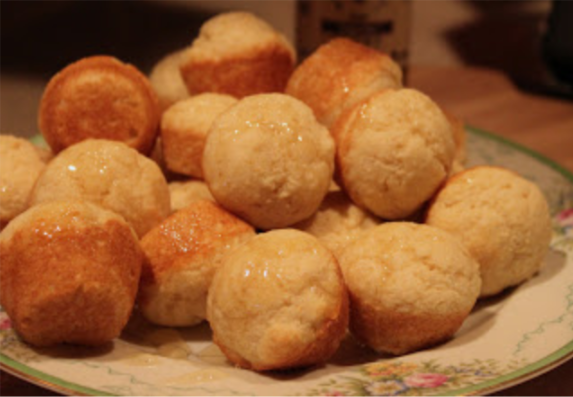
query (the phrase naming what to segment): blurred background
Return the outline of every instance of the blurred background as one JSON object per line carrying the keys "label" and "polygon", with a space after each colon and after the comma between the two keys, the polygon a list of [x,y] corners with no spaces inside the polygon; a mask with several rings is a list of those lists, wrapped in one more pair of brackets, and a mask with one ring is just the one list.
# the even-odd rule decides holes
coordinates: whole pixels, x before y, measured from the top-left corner
{"label": "blurred background", "polygon": [[[205,20],[222,11],[233,10],[253,11],[284,33],[291,42],[296,43],[301,21],[301,3],[294,0],[267,1],[4,1],[0,2],[1,27],[0,133],[28,136],[38,133],[36,122],[37,107],[44,87],[51,76],[70,63],[82,57],[97,54],[110,54],[134,65],[148,74],[153,65],[166,54],[190,45]],[[571,94],[573,27],[573,2],[543,0],[521,1],[499,1],[420,0],[407,3],[409,16],[406,21],[408,32],[407,65],[426,65],[452,67],[469,65],[487,67],[503,71],[522,89],[538,93],[568,98]]]}

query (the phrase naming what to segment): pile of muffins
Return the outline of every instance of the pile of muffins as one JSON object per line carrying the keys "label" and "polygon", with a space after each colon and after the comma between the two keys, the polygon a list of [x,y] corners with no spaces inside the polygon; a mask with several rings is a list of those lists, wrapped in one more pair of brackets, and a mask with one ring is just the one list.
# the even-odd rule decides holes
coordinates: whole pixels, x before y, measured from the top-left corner
{"label": "pile of muffins", "polygon": [[280,33],[253,14],[231,11],[208,20],[189,47],[165,56],[148,75],[110,56],[92,56],[68,65],[51,79],[40,102],[39,128],[51,151],[39,149],[23,139],[0,135],[0,302],[23,340],[38,347],[64,343],[92,345],[107,343],[119,336],[135,309],[149,321],[164,327],[189,327],[208,320],[215,342],[234,365],[259,371],[304,367],[327,362],[348,332],[362,344],[382,354],[401,355],[433,346],[453,337],[480,298],[492,296],[533,276],[541,267],[552,235],[547,203],[539,187],[508,170],[487,165],[465,169],[465,134],[462,123],[421,92],[402,86],[402,71],[389,56],[345,38],[334,38],[297,65],[294,49]]}

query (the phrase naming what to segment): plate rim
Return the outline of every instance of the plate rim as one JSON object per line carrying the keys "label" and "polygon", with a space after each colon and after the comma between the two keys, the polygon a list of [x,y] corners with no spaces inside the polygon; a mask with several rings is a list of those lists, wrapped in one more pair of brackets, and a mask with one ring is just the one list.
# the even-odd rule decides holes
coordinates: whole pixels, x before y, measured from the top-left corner
{"label": "plate rim", "polygon": [[[535,361],[504,375],[472,385],[454,390],[449,390],[443,393],[444,396],[455,395],[481,395],[490,394],[526,382],[552,370],[564,364],[573,358],[573,339],[566,344]],[[97,395],[110,396],[114,394],[72,382],[36,369],[11,358],[0,351],[0,369],[12,375],[25,381],[50,390],[67,395]],[[471,125],[465,125],[465,131],[474,134],[510,147],[531,157],[557,172],[567,179],[569,183],[573,184],[573,173],[555,161],[526,146],[499,135]],[[42,145],[43,139],[40,134],[29,139],[35,144]]]}
{"label": "plate rim", "polygon": [[561,165],[557,162],[546,156],[524,145],[507,138],[474,126],[466,125],[465,129],[475,134],[503,144],[513,148],[537,160],[556,171],[566,178],[569,182],[573,183],[573,172]]}
{"label": "plate rim", "polygon": [[96,389],[88,387],[54,376],[33,368],[11,358],[0,352],[0,369],[22,380],[43,388],[66,395],[99,396],[111,396],[112,394]]}
{"label": "plate rim", "polygon": [[456,395],[487,395],[528,381],[564,364],[573,358],[573,339],[571,341],[540,359],[504,375],[502,375],[494,379],[484,381],[478,384],[469,386],[455,390],[448,391],[444,393],[445,396]]}

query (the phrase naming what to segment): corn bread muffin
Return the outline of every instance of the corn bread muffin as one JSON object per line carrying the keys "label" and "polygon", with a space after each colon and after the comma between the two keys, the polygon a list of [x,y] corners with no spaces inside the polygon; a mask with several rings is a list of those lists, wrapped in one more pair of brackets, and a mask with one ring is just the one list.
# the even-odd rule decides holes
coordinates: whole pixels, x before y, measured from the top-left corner
{"label": "corn bread muffin", "polygon": [[444,341],[452,337],[472,310],[480,291],[479,266],[456,238],[436,227],[406,222],[384,223],[363,233],[361,237],[348,245],[339,258],[350,297],[350,331],[362,342],[376,351],[398,355],[409,353]]}
{"label": "corn bread muffin", "polygon": [[214,202],[215,200],[211,194],[205,182],[200,180],[189,180],[187,181],[173,181],[168,184],[170,194],[172,211],[177,211],[182,209],[197,201],[204,200],[209,200]]}
{"label": "corn bread muffin", "polygon": [[260,234],[225,257],[219,270],[215,276],[208,296],[207,313],[213,333],[213,339],[231,362],[239,366],[260,371],[308,366],[324,362],[335,352],[346,332],[348,320],[348,301],[347,292],[337,263],[332,254],[311,235],[297,230],[283,229]]}
{"label": "corn bread muffin", "polygon": [[57,153],[73,144],[89,138],[114,140],[122,142],[146,155],[151,151],[157,135],[159,122],[159,107],[157,97],[148,79],[135,67],[110,56],[92,56],[80,60],[69,65],[53,76],[46,87],[41,99],[38,118],[40,131],[52,150]]}
{"label": "corn bread muffin", "polygon": [[149,75],[149,80],[157,95],[160,111],[163,112],[172,105],[177,102],[185,99],[189,97],[189,93],[181,75],[180,68],[183,58],[184,48],[170,53],[161,58],[153,67]]}
{"label": "corn bread muffin", "polygon": [[285,92],[301,100],[313,109],[318,121],[330,128],[343,111],[366,98],[381,89],[402,87],[402,72],[399,66],[387,55],[378,51],[346,38],[336,38],[322,45],[296,68],[289,80]]}
{"label": "corn bread muffin", "polygon": [[222,258],[226,253],[253,237],[255,233],[252,227],[229,213],[211,201],[203,200],[194,203],[172,215],[150,231],[142,238],[141,243],[145,257],[138,300],[140,312],[152,323],[167,326],[191,326],[205,320],[207,293],[214,274],[219,266]]}
{"label": "corn bread muffin", "polygon": [[431,198],[450,172],[454,158],[455,150],[451,124],[441,110],[430,98],[418,91],[412,89],[388,90],[378,92],[342,115],[333,128],[337,143],[337,175],[342,187],[356,204],[382,218],[393,220],[405,219],[417,211],[425,202]]}
{"label": "corn bread muffin", "polygon": [[253,14],[246,12],[229,12],[217,15],[203,24],[199,35],[185,52],[180,71],[191,95],[207,92],[225,93],[240,98],[250,95],[271,92],[283,92],[288,79],[297,60],[294,49],[284,36],[267,23]]}
{"label": "corn bread muffin", "polygon": [[513,172],[499,167],[487,166],[478,166],[466,170],[450,178],[433,200],[427,212],[426,223],[443,229],[457,236],[480,265],[482,284],[480,296],[484,297],[496,294],[508,287],[517,285],[533,276],[541,267],[548,249],[552,232],[548,205],[542,192],[536,185]]}
{"label": "corn bread muffin", "polygon": [[207,136],[203,157],[204,178],[214,198],[224,207],[260,229],[286,227],[309,217],[317,210],[328,190],[332,179],[334,164],[334,143],[326,128],[317,122],[310,108],[295,98],[282,94],[260,94],[244,98],[217,118],[214,122]]}
{"label": "corn bread muffin", "polygon": [[93,202],[122,215],[132,226],[140,237],[160,222],[171,213],[169,189],[165,178],[156,163],[121,142],[105,140],[89,139],[71,146],[57,155],[46,167],[40,175],[31,194],[30,204],[35,205],[46,202],[73,199]]}
{"label": "corn bread muffin", "polygon": [[379,219],[373,215],[357,206],[352,202],[344,192],[338,190],[336,191],[330,191],[325,197],[318,210],[309,218],[292,226],[294,228],[311,234],[318,238],[337,258],[347,245],[352,241],[360,237],[363,231],[371,229],[381,223]]}
{"label": "corn bread muffin", "polygon": [[26,210],[28,206],[29,197],[37,178],[46,165],[39,148],[35,147],[32,143],[25,139],[9,135],[0,135],[0,230],[16,216]]}
{"label": "corn bread muffin", "polygon": [[90,345],[100,345],[117,338],[130,317],[137,292],[143,257],[137,236],[122,217],[113,212],[87,202],[60,201],[38,205],[29,209],[14,219],[0,234],[0,303],[10,318],[15,329],[27,343],[38,346],[47,346],[63,343]]}
{"label": "corn bread muffin", "polygon": [[171,171],[179,174],[203,179],[202,167],[202,158],[206,135],[214,120],[218,116],[230,107],[239,101],[235,98],[228,95],[212,93],[205,93],[177,102],[166,110],[162,115],[160,132],[164,159],[167,167]]}

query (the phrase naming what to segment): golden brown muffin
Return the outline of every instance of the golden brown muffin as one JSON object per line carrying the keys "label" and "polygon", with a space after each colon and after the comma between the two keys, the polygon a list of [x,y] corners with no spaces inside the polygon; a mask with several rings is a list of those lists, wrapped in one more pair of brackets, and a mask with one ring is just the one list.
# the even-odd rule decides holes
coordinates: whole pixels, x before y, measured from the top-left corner
{"label": "golden brown muffin", "polygon": [[201,28],[199,35],[185,53],[181,68],[181,73],[189,91],[193,95],[206,92],[224,93],[239,98],[250,95],[271,92],[283,92],[296,61],[295,51],[285,37],[264,21],[251,13],[243,12],[229,12],[220,14],[205,22]]}
{"label": "golden brown muffin", "polygon": [[361,341],[378,352],[404,354],[427,347],[451,338],[466,319],[475,304],[480,288],[479,266],[455,237],[435,227],[405,222],[384,223],[365,232],[345,249],[340,257],[340,263],[350,295],[350,331]]}
{"label": "golden brown muffin", "polygon": [[480,296],[488,296],[496,294],[508,287],[519,284],[533,276],[541,267],[548,249],[552,233],[548,205],[544,196],[538,186],[513,172],[499,167],[487,166],[480,166],[465,170],[450,178],[433,200],[427,212],[426,223],[443,229],[457,236],[480,265],[481,276],[483,281]]}
{"label": "golden brown muffin", "polygon": [[172,326],[191,326],[205,320],[207,293],[213,277],[221,262],[223,256],[255,235],[253,228],[209,200],[202,200],[194,203],[172,215],[144,236],[140,242],[146,257],[144,264],[138,301],[140,310],[148,320],[159,325]]}
{"label": "golden brown muffin", "polygon": [[337,349],[346,332],[348,320],[348,300],[347,293],[339,267],[332,254],[311,235],[297,230],[283,229],[260,234],[226,256],[214,279],[208,296],[207,311],[215,342],[231,362],[242,367],[260,371],[308,366],[325,362]]}
{"label": "golden brown muffin", "polygon": [[298,229],[311,234],[319,239],[337,258],[348,244],[361,236],[362,232],[370,229],[381,223],[381,220],[368,212],[355,205],[348,197],[345,193],[339,190],[331,190],[325,197],[318,210],[309,218],[292,226],[293,228]]}
{"label": "golden brown muffin", "polygon": [[42,156],[44,152],[25,139],[9,135],[0,135],[0,229],[2,228],[16,216],[28,208],[29,197],[37,178],[45,166],[45,162]]}
{"label": "golden brown muffin", "polygon": [[161,126],[160,130],[164,160],[168,169],[173,172],[180,174],[202,179],[203,173],[201,163],[206,136],[214,120],[227,109],[239,101],[235,98],[228,95],[212,93],[205,93],[177,102],[164,112],[161,119]]}
{"label": "golden brown muffin", "polygon": [[172,211],[177,211],[182,209],[197,201],[204,200],[209,200],[215,202],[215,200],[211,194],[205,182],[200,180],[190,180],[186,181],[178,181],[170,182],[168,186],[170,194]]}
{"label": "golden brown muffin", "polygon": [[317,122],[310,108],[295,98],[282,94],[260,94],[244,98],[217,118],[208,134],[203,155],[203,170],[206,183],[218,203],[256,227],[263,229],[286,227],[311,216],[318,208],[329,188],[334,168],[334,143],[326,128]]}
{"label": "golden brown muffin", "polygon": [[172,105],[177,102],[185,99],[189,97],[189,93],[181,75],[180,68],[183,59],[184,49],[182,49],[168,54],[159,60],[153,67],[149,76],[149,80],[158,97],[160,111],[163,112]]}
{"label": "golden brown muffin", "polygon": [[438,106],[428,97],[420,92],[412,89],[389,90],[379,92],[351,108],[341,116],[333,128],[333,134],[337,140],[337,174],[343,188],[356,204],[385,219],[392,220],[405,219],[415,213],[426,201],[430,199],[449,174],[454,157],[454,142],[450,123]]}
{"label": "golden brown muffin", "polygon": [[301,100],[313,109],[318,121],[330,128],[344,110],[363,100],[381,89],[402,87],[402,72],[399,66],[387,55],[378,51],[346,38],[336,38],[321,46],[296,68],[288,82],[285,92]]}
{"label": "golden brown muffin", "polygon": [[171,213],[169,190],[166,180],[156,163],[123,143],[114,141],[89,139],[71,146],[57,155],[46,167],[38,178],[30,197],[30,205],[52,201],[73,199],[93,202],[121,214],[132,226],[141,238],[146,232],[159,223]]}
{"label": "golden brown muffin", "polygon": [[39,129],[52,150],[56,153],[75,143],[90,138],[120,141],[144,154],[148,154],[153,146],[158,132],[159,116],[158,99],[146,76],[133,66],[122,62],[110,56],[92,56],[80,60],[69,65],[52,77],[42,96],[39,112]]}
{"label": "golden brown muffin", "polygon": [[130,317],[138,287],[143,256],[136,234],[121,216],[90,203],[74,202],[53,202],[32,207],[14,219],[0,234],[0,303],[9,316],[15,329],[27,343],[39,346],[47,346],[63,343],[90,345],[100,345],[117,338]]}

